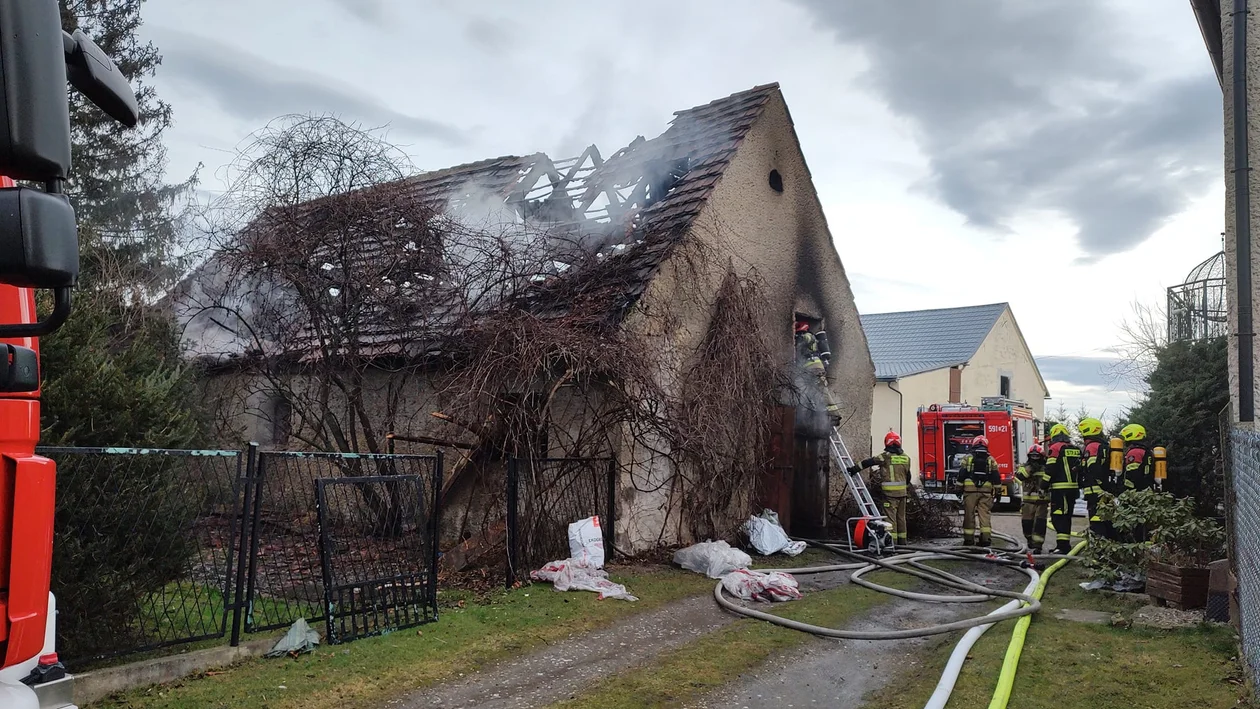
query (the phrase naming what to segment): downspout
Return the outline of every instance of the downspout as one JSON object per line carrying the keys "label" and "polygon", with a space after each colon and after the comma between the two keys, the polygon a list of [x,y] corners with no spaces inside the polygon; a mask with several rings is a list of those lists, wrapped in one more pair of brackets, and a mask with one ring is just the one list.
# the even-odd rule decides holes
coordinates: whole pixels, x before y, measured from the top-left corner
{"label": "downspout", "polygon": [[903,396],[899,389],[893,388],[893,384],[897,382],[895,379],[890,381],[886,382],[887,387],[898,394],[899,400],[898,431],[897,429],[898,436],[904,436],[903,429],[903,405],[904,403]]}
{"label": "downspout", "polygon": [[1234,0],[1233,20],[1233,83],[1235,218],[1236,240],[1236,292],[1238,303],[1237,349],[1239,380],[1239,422],[1248,423],[1254,421],[1254,338],[1252,314],[1251,251],[1249,174],[1249,127],[1247,97],[1247,0]]}

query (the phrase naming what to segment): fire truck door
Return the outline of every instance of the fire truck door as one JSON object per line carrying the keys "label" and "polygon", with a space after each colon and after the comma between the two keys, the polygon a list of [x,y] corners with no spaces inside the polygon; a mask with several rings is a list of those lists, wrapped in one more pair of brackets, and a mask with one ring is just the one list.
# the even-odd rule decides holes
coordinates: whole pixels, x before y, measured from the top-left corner
{"label": "fire truck door", "polygon": [[1016,434],[1016,459],[1019,464],[1024,464],[1027,459],[1027,450],[1032,445],[1035,440],[1034,433],[1034,421],[1027,419],[1020,419],[1015,422]]}

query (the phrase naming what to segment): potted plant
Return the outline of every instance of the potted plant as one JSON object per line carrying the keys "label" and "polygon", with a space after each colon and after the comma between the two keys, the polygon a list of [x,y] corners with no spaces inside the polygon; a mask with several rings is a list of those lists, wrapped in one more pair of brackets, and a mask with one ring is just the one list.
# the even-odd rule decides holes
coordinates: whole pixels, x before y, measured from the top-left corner
{"label": "potted plant", "polygon": [[1207,599],[1209,574],[1208,564],[1224,555],[1225,535],[1223,527],[1214,520],[1197,517],[1194,512],[1194,501],[1191,497],[1179,500],[1167,493],[1148,490],[1126,492],[1118,498],[1106,500],[1104,516],[1110,519],[1118,537],[1115,541],[1092,538],[1091,566],[1102,580],[1146,575],[1145,591],[1158,605],[1168,604],[1181,609],[1204,607]]}

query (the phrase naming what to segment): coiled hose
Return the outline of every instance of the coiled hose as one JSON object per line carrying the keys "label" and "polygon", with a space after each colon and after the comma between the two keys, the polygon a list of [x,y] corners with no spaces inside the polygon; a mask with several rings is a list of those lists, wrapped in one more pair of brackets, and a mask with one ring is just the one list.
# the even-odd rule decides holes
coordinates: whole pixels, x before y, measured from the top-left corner
{"label": "coiled hose", "polygon": [[[991,588],[969,581],[922,563],[926,561],[961,558],[1011,567],[1020,566],[1018,561],[963,552],[949,548],[916,547],[904,553],[885,559],[865,556],[831,543],[814,540],[805,540],[812,544],[829,550],[844,558],[853,559],[852,563],[775,570],[796,575],[852,570],[853,583],[881,592],[912,600],[937,603],[982,602],[998,597],[1009,598],[1016,602],[983,616],[920,628],[901,630],[862,631],[828,628],[789,619],[745,607],[728,599],[720,582],[715,585],[714,596],[719,605],[734,613],[820,636],[844,639],[871,640],[888,640],[917,638],[963,630],[1031,615],[1040,609],[1040,601],[1030,594]],[[963,592],[967,595],[917,593],[886,587],[863,578],[864,574],[882,569],[908,574],[938,585]],[[993,535],[1016,546],[1012,550],[1000,550],[1006,553],[1021,553],[1025,549],[1020,541],[1001,533]],[[1030,579],[1037,580],[1036,570],[1023,567]]]}

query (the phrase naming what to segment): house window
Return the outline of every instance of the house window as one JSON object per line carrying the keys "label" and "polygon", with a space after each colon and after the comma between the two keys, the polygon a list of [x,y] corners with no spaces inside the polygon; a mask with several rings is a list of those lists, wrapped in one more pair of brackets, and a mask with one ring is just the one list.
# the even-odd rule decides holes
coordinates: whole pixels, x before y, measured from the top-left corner
{"label": "house window", "polygon": [[781,194],[784,190],[784,185],[782,175],[776,170],[771,170],[768,179],[771,189]]}
{"label": "house window", "polygon": [[949,403],[959,403],[961,400],[961,369],[958,367],[952,367],[949,371]]}
{"label": "house window", "polygon": [[1010,398],[1011,394],[1011,378],[1004,375],[1000,377],[1000,395],[1005,398]]}
{"label": "house window", "polygon": [[284,446],[288,444],[291,433],[292,417],[292,405],[283,394],[274,394],[269,401],[266,413],[270,444],[274,446]]}

